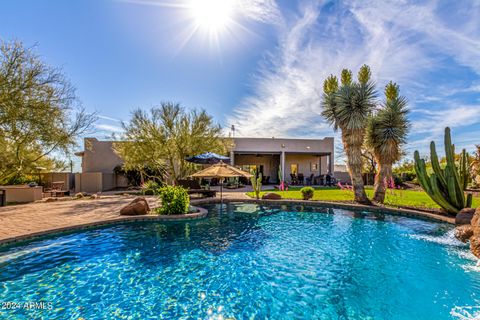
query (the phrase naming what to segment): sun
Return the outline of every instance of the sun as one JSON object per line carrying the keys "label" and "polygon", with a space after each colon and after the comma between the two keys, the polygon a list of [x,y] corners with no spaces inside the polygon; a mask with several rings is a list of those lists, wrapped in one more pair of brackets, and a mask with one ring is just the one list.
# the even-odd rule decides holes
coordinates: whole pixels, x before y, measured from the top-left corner
{"label": "sun", "polygon": [[229,25],[233,22],[234,4],[235,6],[234,0],[190,0],[188,7],[194,21],[196,28],[201,29],[210,33],[219,33],[223,30],[228,29]]}

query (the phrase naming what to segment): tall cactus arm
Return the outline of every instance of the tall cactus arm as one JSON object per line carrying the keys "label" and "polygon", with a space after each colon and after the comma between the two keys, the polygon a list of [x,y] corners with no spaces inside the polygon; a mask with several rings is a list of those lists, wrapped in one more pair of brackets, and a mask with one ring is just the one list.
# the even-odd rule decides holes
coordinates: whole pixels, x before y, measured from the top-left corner
{"label": "tall cactus arm", "polygon": [[444,209],[449,213],[456,214],[460,211],[459,210],[449,203],[442,194],[439,187],[437,179],[435,174],[430,175],[430,184],[432,188],[432,193],[430,196],[438,205]]}
{"label": "tall cactus arm", "polygon": [[414,154],[415,164],[415,169],[417,177],[418,180],[423,189],[428,193],[430,193],[431,189],[430,183],[426,170],[425,162],[424,160],[420,158],[418,150],[417,152],[416,150]]}
{"label": "tall cactus arm", "polygon": [[460,158],[459,169],[460,183],[462,186],[462,190],[466,190],[467,186],[470,181],[469,162],[470,164],[469,157],[469,156],[465,149],[463,149]]}
{"label": "tall cactus arm", "polygon": [[460,209],[464,207],[464,198],[463,191],[461,190],[457,187],[457,183],[455,182],[455,178],[451,171],[452,171],[449,167],[446,171],[447,187],[447,194],[448,192],[447,198],[451,204],[453,206]]}
{"label": "tall cactus arm", "polygon": [[467,195],[466,204],[466,208],[471,208],[473,199],[473,195],[470,193],[468,194]]}
{"label": "tall cactus arm", "polygon": [[455,160],[455,146],[451,143],[451,139],[450,128],[446,126],[445,131],[444,143],[445,145],[445,152],[446,156],[447,166],[447,168],[449,164],[451,169],[455,180],[455,183],[457,183],[459,189],[463,190],[463,186],[460,182],[460,179],[459,174],[456,167]]}
{"label": "tall cactus arm", "polygon": [[438,155],[437,155],[435,143],[432,141],[430,144],[430,155],[432,167],[433,170],[436,174],[439,181],[442,185],[442,187],[447,188],[447,183],[446,179],[444,175],[444,171],[442,170],[438,159]]}

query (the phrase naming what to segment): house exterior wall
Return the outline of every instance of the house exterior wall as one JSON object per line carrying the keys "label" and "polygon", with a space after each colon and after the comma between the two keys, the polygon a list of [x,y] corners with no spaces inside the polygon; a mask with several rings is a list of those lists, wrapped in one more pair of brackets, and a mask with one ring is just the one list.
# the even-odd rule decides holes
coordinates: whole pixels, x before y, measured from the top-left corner
{"label": "house exterior wall", "polygon": [[242,154],[235,156],[235,165],[237,166],[248,165],[252,165],[263,166],[263,176],[270,176],[270,181],[274,182],[278,180],[277,178],[278,174],[278,170],[280,163],[280,155],[262,154],[257,155],[251,154]]}
{"label": "house exterior wall", "polygon": [[75,173],[75,191],[76,193],[80,192],[95,193],[103,191],[103,177],[101,172],[86,172],[82,173]]}
{"label": "house exterior wall", "polygon": [[234,138],[234,153],[245,152],[252,152],[277,153],[283,151],[289,153],[310,153],[314,152],[334,154],[334,139],[330,137],[327,137],[323,139],[293,139],[271,138]]}
{"label": "house exterior wall", "polygon": [[82,162],[82,173],[91,172],[112,173],[115,167],[123,163],[122,159],[114,152],[113,147],[113,141],[100,141],[95,138],[85,138],[85,150],[83,151]]}
{"label": "house exterior wall", "polygon": [[[322,139],[288,139],[266,138],[234,138],[234,148],[231,154],[232,163],[235,165],[260,164],[264,165],[264,172],[268,172],[272,178],[271,181],[276,181],[279,167],[284,167],[284,179],[290,182],[291,164],[298,164],[298,173],[302,173],[306,179],[312,174],[316,176],[330,172],[333,172],[334,144],[334,139],[330,137]],[[271,159],[278,159],[277,163],[268,162],[262,158]],[[318,165],[317,169],[311,168],[314,163]],[[270,156],[266,155],[270,153]]]}
{"label": "house exterior wall", "polygon": [[[309,177],[312,173],[316,176],[329,172],[333,172],[334,139],[330,137],[320,139],[294,139],[272,138],[234,138],[234,147],[231,153],[231,163],[235,165],[263,165],[265,176],[270,176],[270,181],[277,182],[278,170],[283,163],[285,178],[288,182],[290,178],[290,164],[297,163],[299,167],[298,172],[304,174],[305,178]],[[75,190],[86,192],[96,192],[110,190],[116,187],[126,186],[126,179],[122,179],[112,173],[114,168],[123,163],[122,159],[113,151],[113,141],[100,141],[95,138],[85,138],[85,150],[77,155],[82,156],[82,174],[76,175],[75,180]],[[312,163],[320,163],[320,172],[311,168]]]}
{"label": "house exterior wall", "polygon": [[[302,173],[305,178],[310,176],[313,173],[315,177],[321,174],[325,174],[328,172],[327,163],[326,157],[321,157],[313,155],[291,154],[286,154],[286,164],[285,171],[288,179],[291,173],[291,164],[298,164],[298,173]],[[316,164],[320,167],[316,170],[312,170],[312,164]]]}

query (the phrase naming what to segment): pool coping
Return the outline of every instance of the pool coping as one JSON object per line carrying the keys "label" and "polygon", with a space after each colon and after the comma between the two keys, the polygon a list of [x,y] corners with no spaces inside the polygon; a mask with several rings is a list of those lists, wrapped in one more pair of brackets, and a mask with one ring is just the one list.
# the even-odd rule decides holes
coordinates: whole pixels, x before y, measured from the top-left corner
{"label": "pool coping", "polygon": [[256,199],[252,198],[248,199],[240,198],[229,198],[227,199],[199,199],[191,202],[196,205],[200,205],[214,203],[219,203],[223,200],[223,203],[242,202],[257,203],[264,204],[305,205],[340,209],[355,210],[363,210],[373,212],[385,212],[389,214],[406,216],[426,219],[432,221],[443,222],[455,225],[455,218],[435,213],[411,209],[386,207],[382,206],[368,205],[357,204],[351,203],[333,202],[314,200],[284,199]]}
{"label": "pool coping", "polygon": [[49,229],[2,239],[0,241],[0,247],[31,240],[49,235],[65,233],[73,231],[82,230],[123,223],[153,221],[158,222],[187,221],[191,221],[205,218],[208,214],[207,210],[199,206],[207,204],[228,203],[236,203],[240,202],[247,203],[255,203],[269,205],[275,204],[286,205],[306,205],[315,207],[330,208],[353,210],[361,210],[373,212],[385,212],[389,214],[405,216],[424,219],[432,221],[455,224],[455,218],[427,212],[400,208],[394,208],[375,206],[313,200],[279,199],[278,200],[234,198],[223,199],[215,198],[199,199],[191,200],[191,205],[198,209],[198,212],[180,215],[162,215],[150,214],[146,215],[124,216],[120,215],[113,218],[91,222]]}
{"label": "pool coping", "polygon": [[72,231],[82,230],[105,226],[131,222],[138,222],[153,221],[157,222],[190,221],[202,219],[208,215],[208,211],[206,209],[191,205],[199,211],[191,213],[178,215],[158,215],[153,213],[145,215],[120,215],[116,217],[97,221],[49,229],[22,235],[1,239],[0,240],[0,247],[9,245],[20,242],[28,241],[50,235],[66,233]]}

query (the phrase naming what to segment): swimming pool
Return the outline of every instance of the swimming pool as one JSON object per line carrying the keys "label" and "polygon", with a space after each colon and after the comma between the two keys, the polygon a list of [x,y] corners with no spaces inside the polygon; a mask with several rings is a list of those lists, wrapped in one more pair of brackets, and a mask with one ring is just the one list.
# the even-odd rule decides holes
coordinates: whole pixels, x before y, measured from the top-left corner
{"label": "swimming pool", "polygon": [[[451,225],[393,215],[336,209],[263,206],[250,203],[230,203],[220,209],[219,205],[205,206],[211,212],[206,219],[186,222],[152,222],[123,224],[42,239],[18,246],[0,249],[0,318],[91,319],[223,318],[288,319],[297,318],[334,319],[463,319],[480,313],[480,272],[467,246],[453,239]],[[37,304],[26,310],[24,302]]]}

